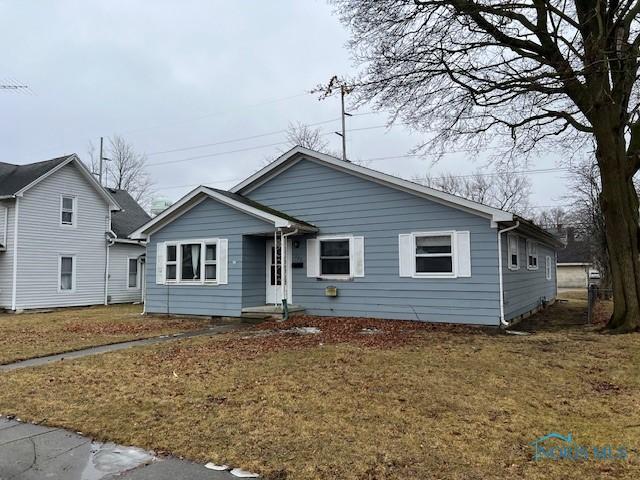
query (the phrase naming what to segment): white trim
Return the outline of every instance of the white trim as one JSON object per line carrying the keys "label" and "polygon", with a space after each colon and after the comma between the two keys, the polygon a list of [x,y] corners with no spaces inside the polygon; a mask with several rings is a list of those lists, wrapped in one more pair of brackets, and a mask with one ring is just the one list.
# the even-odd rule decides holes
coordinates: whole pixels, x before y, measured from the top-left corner
{"label": "white trim", "polygon": [[[538,242],[530,239],[526,239],[525,245],[527,270],[534,271],[538,270],[539,268]],[[530,256],[535,258],[535,265],[533,265],[529,262]],[[530,250],[535,250],[535,255],[530,255]]]}
{"label": "white trim", "polygon": [[[456,232],[452,230],[450,231],[439,231],[417,232],[411,232],[413,245],[412,254],[412,278],[458,278],[457,259]],[[418,237],[433,237],[436,236],[449,236],[451,244],[451,254],[416,254],[417,246],[416,241]],[[452,260],[452,272],[435,272],[421,273],[416,271],[416,259],[418,256],[431,257],[441,257],[450,256]]]}
{"label": "white trim", "polygon": [[[223,284],[220,280],[220,241],[225,239],[217,238],[208,238],[206,239],[189,239],[164,242],[166,249],[171,246],[176,246],[176,260],[169,263],[167,251],[165,249],[165,274],[164,285],[180,285],[184,286],[205,285],[217,286]],[[181,280],[182,258],[182,251],[181,246],[187,244],[200,244],[200,269],[201,277],[197,280]],[[215,262],[216,268],[216,280],[209,280],[205,279],[205,263],[206,245],[216,245],[216,258]],[[176,279],[166,279],[167,266],[176,264]]]}
{"label": "white trim", "polygon": [[[508,269],[512,271],[517,271],[520,267],[520,240],[518,235],[514,233],[508,233],[506,237],[507,241],[507,261]],[[516,261],[516,265],[512,265],[512,256],[513,252],[511,244],[511,239],[515,239],[516,243],[515,252],[517,258]]]}
{"label": "white trim", "polygon": [[[63,253],[58,255],[58,293],[66,294],[75,293],[77,284],[76,279],[77,263],[76,254],[69,254]],[[61,282],[62,284],[62,272],[61,267],[63,258],[72,258],[72,289],[62,289]]]}
{"label": "white trim", "polygon": [[77,166],[81,173],[103,197],[113,210],[122,210],[120,206],[104,187],[100,185],[95,178],[76,154],[72,154],[64,161],[52,168],[42,175],[18,191],[13,196],[18,197],[22,195],[28,190],[59,170],[68,164],[73,163]]}
{"label": "white trim", "polygon": [[[233,199],[204,186],[200,186],[190,192],[173,205],[129,235],[129,238],[142,238],[156,231],[160,228],[200,203],[206,198],[209,197],[221,203],[268,222],[273,223],[276,228],[299,228],[305,231],[317,231],[317,229],[302,225],[290,220],[264,211]],[[185,205],[190,201],[199,195],[205,196],[190,205]],[[185,206],[187,207],[182,211]]]}
{"label": "white trim", "polygon": [[[78,199],[77,195],[69,194],[60,194],[60,201],[59,222],[59,226],[66,228],[77,228],[78,220]],[[64,210],[64,199],[71,199],[72,203],[71,211],[72,219],[71,223],[63,223],[63,213],[68,210]]]}
{"label": "white trim", "polygon": [[547,255],[545,259],[545,277],[548,282],[552,279],[552,266],[551,257]]}
{"label": "white trim", "polygon": [[8,234],[9,216],[9,209],[7,205],[3,206],[4,210],[4,222],[3,235],[2,246],[1,244],[2,249],[6,249],[7,247]]}
{"label": "white trim", "polygon": [[[318,261],[319,269],[317,278],[328,280],[350,280],[354,278],[353,263],[353,241],[354,235],[350,234],[345,234],[341,235],[327,235],[317,236],[318,244]],[[349,274],[322,274],[322,248],[321,243],[324,241],[330,241],[333,240],[347,240],[349,243]]]}
{"label": "white trim", "polygon": [[507,326],[510,324],[505,320],[504,299],[504,291],[502,247],[502,234],[519,228],[520,222],[518,219],[515,224],[498,231],[497,234],[498,260],[499,293],[499,302],[500,312],[499,325]]}
{"label": "white trim", "polygon": [[19,216],[19,203],[20,199],[16,197],[15,201],[14,210],[14,239],[12,248],[13,252],[12,292],[12,310],[15,311],[17,307],[16,303],[17,301],[17,279],[18,257],[19,252],[18,245]]}
{"label": "white trim", "polygon": [[[420,196],[426,196],[433,200],[456,208],[465,210],[491,219],[494,223],[514,220],[511,213],[494,208],[412,182],[390,175],[345,161],[332,156],[298,146],[293,148],[268,165],[235,186],[230,191],[234,193],[247,193],[258,186],[292,165],[297,161],[296,156],[303,155],[310,160],[325,164],[346,172],[350,173]],[[290,165],[283,165],[290,160]]]}
{"label": "white trim", "polygon": [[[284,278],[282,274],[282,262],[280,266],[281,272],[281,285],[271,285],[271,261],[274,261],[271,257],[271,249],[274,245],[274,239],[269,238],[265,243],[265,257],[266,267],[265,290],[265,303],[270,304],[280,304],[282,295],[283,283]],[[286,262],[286,270],[288,278],[292,279],[292,258],[291,254],[292,250],[292,239],[286,239],[285,245],[286,243],[285,251],[281,250],[281,260]],[[288,281],[285,286],[287,293],[287,301],[290,305],[293,301],[292,296],[292,282]],[[273,296],[267,296],[268,289],[272,289]],[[271,298],[275,300],[274,302],[270,302]],[[285,260],[283,255],[287,255]],[[280,291],[280,295],[278,295],[278,291]]]}
{"label": "white trim", "polygon": [[[140,289],[140,265],[141,263],[138,256],[133,257],[127,257],[127,267],[126,286],[127,290],[136,290]],[[130,273],[131,273],[130,268],[131,260],[136,260],[136,285],[132,287],[129,285]]]}

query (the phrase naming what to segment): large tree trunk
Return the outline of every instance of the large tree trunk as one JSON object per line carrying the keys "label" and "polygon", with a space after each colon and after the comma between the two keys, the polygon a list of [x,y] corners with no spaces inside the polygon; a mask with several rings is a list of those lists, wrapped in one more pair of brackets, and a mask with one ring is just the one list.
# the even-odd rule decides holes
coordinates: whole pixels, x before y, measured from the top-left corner
{"label": "large tree trunk", "polygon": [[602,188],[601,202],[606,228],[606,236],[610,261],[610,270],[614,301],[614,312],[606,327],[617,333],[633,332],[640,328],[640,246],[639,205],[637,196],[629,170],[629,161],[626,157],[624,136],[620,135],[612,135],[609,129],[608,138],[600,136],[596,153],[600,169]]}

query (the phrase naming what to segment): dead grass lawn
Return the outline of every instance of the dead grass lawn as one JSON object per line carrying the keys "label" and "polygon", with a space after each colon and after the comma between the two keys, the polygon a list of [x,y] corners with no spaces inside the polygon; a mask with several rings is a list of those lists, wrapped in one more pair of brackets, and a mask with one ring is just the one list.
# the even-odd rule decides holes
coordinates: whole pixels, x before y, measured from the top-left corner
{"label": "dead grass lawn", "polygon": [[141,316],[142,307],[138,305],[113,305],[82,308],[61,309],[46,313],[0,314],[0,365],[23,359],[70,351],[97,345],[112,343],[203,328],[206,322],[199,320],[146,316]]}
{"label": "dead grass lawn", "polygon": [[[224,462],[254,470],[272,479],[457,479],[640,478],[640,451],[631,452],[629,461],[534,462],[529,442],[548,432],[572,433],[576,442],[585,445],[621,445],[640,450],[640,335],[612,336],[575,326],[563,331],[543,330],[531,336],[500,335],[478,329],[419,326],[413,323],[303,318],[287,324],[262,325],[252,330],[99,356],[0,376],[0,412],[85,432],[96,437],[182,455],[195,460]],[[297,325],[316,325],[324,331],[318,335],[271,334],[270,328],[287,328]],[[561,303],[543,314],[559,318],[577,314],[573,304]],[[361,334],[362,327],[379,331]]]}

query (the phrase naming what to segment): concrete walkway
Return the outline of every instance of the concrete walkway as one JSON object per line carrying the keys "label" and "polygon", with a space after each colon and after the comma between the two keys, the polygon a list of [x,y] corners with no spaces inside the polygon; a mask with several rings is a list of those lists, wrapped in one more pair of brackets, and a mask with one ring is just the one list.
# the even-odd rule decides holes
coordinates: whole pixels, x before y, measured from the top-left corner
{"label": "concrete walkway", "polygon": [[[4,365],[0,365],[0,372],[10,371],[18,369],[43,365],[62,360],[70,360],[99,354],[113,352],[133,347],[152,345],[177,340],[201,336],[209,336],[223,333],[227,333],[249,327],[256,323],[238,321],[236,322],[212,326],[206,329],[195,331],[131,341],[93,347],[66,353],[52,355],[24,360]],[[4,480],[1,476],[0,480]]]}
{"label": "concrete walkway", "polygon": [[66,430],[24,423],[0,417],[0,480],[43,480],[47,479],[74,480],[227,480],[239,478],[226,471],[220,472],[207,469],[202,465],[177,459],[172,457],[155,457],[152,453],[137,448],[94,442],[90,439]]}

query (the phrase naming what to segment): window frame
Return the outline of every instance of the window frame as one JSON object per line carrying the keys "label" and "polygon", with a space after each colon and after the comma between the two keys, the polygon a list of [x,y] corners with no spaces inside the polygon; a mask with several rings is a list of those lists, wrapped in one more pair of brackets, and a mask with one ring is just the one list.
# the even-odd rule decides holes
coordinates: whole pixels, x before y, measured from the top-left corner
{"label": "window frame", "polygon": [[[176,246],[176,261],[169,261],[167,251],[165,250],[165,277],[164,285],[219,285],[219,269],[220,255],[219,238],[211,239],[192,239],[166,242],[165,249],[167,249],[171,246]],[[201,278],[197,280],[182,280],[182,245],[192,245],[194,244],[200,244],[200,266]],[[216,245],[216,257],[214,261],[205,261],[207,245]],[[205,265],[209,265],[216,264],[216,279],[206,279]],[[168,266],[176,265],[176,279],[167,279]]]}
{"label": "window frame", "polygon": [[[127,285],[127,289],[131,290],[135,290],[140,289],[140,263],[139,257],[127,257],[127,275],[126,279]],[[135,260],[136,264],[136,286],[130,286],[131,265],[131,260]]]}
{"label": "window frame", "polygon": [[[318,257],[318,278],[330,280],[350,280],[354,278],[353,271],[353,235],[334,235],[330,236],[321,236],[317,237],[318,243],[317,251]],[[349,263],[349,274],[322,274],[322,241],[348,241],[349,249],[348,261]],[[324,257],[327,258],[344,258],[342,257]]]}
{"label": "window frame", "polygon": [[[60,194],[60,199],[59,226],[64,227],[75,228],[77,225],[77,196],[73,195],[65,194]],[[72,199],[72,209],[70,210],[72,218],[71,223],[65,223],[63,220],[63,213],[70,211],[64,208],[64,199]]]}
{"label": "window frame", "polygon": [[[507,264],[509,270],[516,271],[520,269],[520,238],[518,234],[508,233],[507,236]],[[513,252],[511,242],[515,238],[515,246],[516,264],[512,263]]]}
{"label": "window frame", "polygon": [[[77,285],[76,284],[76,277],[77,263],[75,254],[58,254],[58,293],[62,293],[64,294],[71,293],[75,293]],[[62,258],[71,258],[72,262],[71,279],[71,289],[62,289]]]}
{"label": "window frame", "polygon": [[[534,271],[539,270],[539,263],[538,244],[535,240],[526,239],[526,250],[527,266],[527,270]],[[531,258],[535,258],[535,265],[529,262]],[[534,251],[535,255],[531,255],[532,250]]]}
{"label": "window frame", "polygon": [[[411,232],[412,240],[412,278],[457,278],[457,261],[456,238],[456,232],[452,230],[446,231]],[[451,247],[451,254],[445,254],[439,253],[437,254],[417,254],[417,239],[424,237],[444,237],[446,236],[450,237]],[[417,272],[417,257],[451,257],[451,272]]]}

